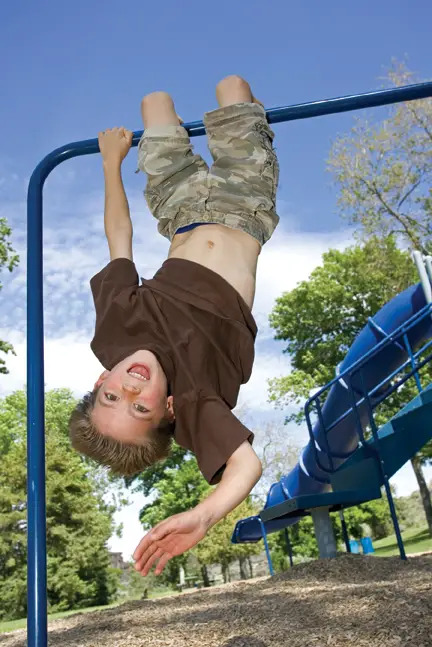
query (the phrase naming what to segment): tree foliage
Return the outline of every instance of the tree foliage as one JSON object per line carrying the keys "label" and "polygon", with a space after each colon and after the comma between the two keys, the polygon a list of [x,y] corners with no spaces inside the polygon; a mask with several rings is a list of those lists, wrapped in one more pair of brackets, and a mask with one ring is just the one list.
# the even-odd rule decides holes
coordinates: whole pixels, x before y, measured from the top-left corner
{"label": "tree foliage", "polygon": [[[110,565],[110,558],[106,543],[114,530],[113,515],[115,508],[104,500],[107,490],[108,481],[102,477],[99,469],[91,467],[71,449],[67,434],[67,420],[76,403],[68,390],[55,390],[46,394],[46,462],[48,602],[50,612],[107,604],[112,600],[116,593],[118,577]],[[0,446],[2,451],[0,477],[0,619],[14,619],[26,616],[26,541],[27,519],[26,484],[26,398],[24,392],[18,391],[0,401]]]}
{"label": "tree foliage", "polygon": [[[18,265],[19,257],[14,251],[10,242],[11,230],[6,220],[3,216],[0,220],[0,270],[4,267],[11,272]],[[0,353],[8,354],[10,352],[14,354],[13,346],[10,343],[0,340]],[[5,361],[4,359],[0,357],[0,374],[7,374],[8,372]],[[2,287],[2,285],[0,281],[0,291]]]}
{"label": "tree foliage", "polygon": [[[339,206],[341,215],[357,226],[358,233],[364,238],[372,235],[383,236],[394,235],[410,247],[430,254],[432,246],[432,98],[392,105],[388,118],[375,124],[371,124],[363,118],[359,118],[351,132],[336,139],[329,158],[329,168],[332,172],[339,190]],[[398,86],[409,84],[419,80],[404,65],[394,62],[388,73],[386,83]]]}
{"label": "tree foliage", "polygon": [[221,565],[223,573],[227,569],[230,563],[237,559],[241,562],[249,556],[261,553],[263,549],[261,543],[253,544],[232,544],[231,539],[234,527],[238,520],[257,514],[258,510],[252,503],[249,497],[211,529],[206,536],[196,547],[193,551],[201,564],[208,565],[217,563]]}
{"label": "tree foliage", "polygon": [[160,478],[154,486],[153,491],[156,495],[155,500],[144,507],[139,515],[145,529],[149,529],[170,516],[186,511],[198,505],[202,497],[210,492],[212,488],[206,482],[199,469],[195,458],[189,454],[178,467],[167,467],[164,471],[163,478]]}

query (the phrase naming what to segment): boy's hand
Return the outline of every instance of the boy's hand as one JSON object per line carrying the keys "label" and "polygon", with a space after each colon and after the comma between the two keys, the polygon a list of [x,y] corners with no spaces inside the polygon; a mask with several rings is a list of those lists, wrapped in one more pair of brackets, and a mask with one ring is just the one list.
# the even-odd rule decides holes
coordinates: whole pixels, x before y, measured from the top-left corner
{"label": "boy's hand", "polygon": [[133,133],[123,127],[119,128],[108,129],[99,133],[98,136],[98,141],[101,154],[104,162],[115,162],[120,164],[127,154],[132,144]]}
{"label": "boy's hand", "polygon": [[202,540],[210,527],[209,521],[196,508],[192,510],[172,516],[155,526],[140,542],[133,555],[135,562],[135,569],[145,577],[155,562],[159,559],[155,572],[156,576],[160,574],[170,559],[183,553],[190,549]]}

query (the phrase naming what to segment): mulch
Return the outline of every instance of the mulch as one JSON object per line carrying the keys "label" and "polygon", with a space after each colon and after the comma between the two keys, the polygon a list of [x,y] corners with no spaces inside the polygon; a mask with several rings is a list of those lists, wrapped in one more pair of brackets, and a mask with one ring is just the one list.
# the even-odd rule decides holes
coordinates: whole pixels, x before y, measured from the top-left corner
{"label": "mulch", "polygon": [[[397,557],[382,558],[358,555],[343,555],[335,559],[304,563],[275,576],[233,583],[168,598],[130,602],[118,607],[92,613],[80,614],[53,621],[49,624],[49,647],[303,647],[432,647],[432,555],[412,557],[404,563]],[[26,643],[24,629],[0,635],[0,647],[23,647]]]}

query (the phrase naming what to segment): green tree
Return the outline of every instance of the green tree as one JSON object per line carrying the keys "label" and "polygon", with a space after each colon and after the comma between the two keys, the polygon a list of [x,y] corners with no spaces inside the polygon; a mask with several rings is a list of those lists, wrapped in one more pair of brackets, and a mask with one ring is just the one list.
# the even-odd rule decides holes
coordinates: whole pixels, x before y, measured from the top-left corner
{"label": "green tree", "polygon": [[[212,489],[207,483],[199,470],[195,457],[190,453],[174,444],[172,455],[158,465],[151,468],[135,479],[135,491],[142,490],[146,496],[153,495],[154,501],[144,506],[140,513],[140,518],[144,530],[149,530],[157,524],[170,516],[186,511],[198,505],[202,497]],[[176,586],[179,580],[180,566],[188,573],[188,553],[170,559],[161,576],[161,580],[174,587]],[[206,578],[206,572],[204,568],[203,577]]]}
{"label": "green tree", "polygon": [[[118,580],[115,570],[110,567],[110,558],[106,543],[114,529],[113,520],[114,506],[105,502],[103,495],[107,493],[108,481],[102,477],[99,469],[92,467],[71,449],[67,433],[67,420],[76,403],[68,390],[54,390],[46,394],[46,463],[48,602],[50,612],[110,603],[115,596]],[[26,615],[26,531],[27,527],[26,478],[26,395],[19,390],[0,401],[0,446],[2,450],[0,483],[0,619],[15,619]]]}
{"label": "green tree", "polygon": [[[149,530],[157,524],[170,516],[192,509],[214,489],[205,480],[200,471],[195,456],[175,446],[173,454],[153,472],[148,475],[141,474],[136,484],[138,488],[143,484],[144,491],[155,496],[154,501],[144,506],[140,514],[140,519],[145,530]],[[262,547],[231,544],[231,536],[236,521],[255,512],[250,503],[244,502],[212,528],[205,538],[191,551],[196,557],[199,563],[203,580],[208,585],[207,566],[213,563],[220,563],[225,573],[228,564],[235,559],[239,559],[242,570],[247,556],[261,551]],[[181,565],[188,574],[188,553],[172,558],[168,563],[163,580],[175,587],[179,580],[179,572]]]}
{"label": "green tree", "polygon": [[[270,399],[278,406],[290,406],[300,407],[286,419],[300,424],[304,420],[303,404],[312,389],[322,386],[334,377],[335,367],[342,361],[354,339],[366,323],[384,304],[401,291],[418,280],[409,254],[397,248],[394,236],[383,239],[371,238],[362,246],[354,246],[343,251],[331,250],[323,255],[323,264],[312,272],[308,281],[303,281],[293,290],[277,299],[276,304],[270,316],[270,324],[276,331],[276,338],[287,341],[285,352],[290,354],[293,369],[290,375],[269,381]],[[402,405],[416,395],[415,384],[410,384],[397,392],[378,411],[380,425],[396,413]],[[428,522],[432,533],[432,509],[430,495],[423,478],[418,480]],[[430,460],[430,443],[413,461],[422,475],[421,464]],[[430,364],[423,371],[426,383],[432,381]]]}
{"label": "green tree", "polygon": [[193,551],[200,563],[205,565],[220,564],[225,583],[228,579],[228,569],[230,564],[235,560],[239,560],[240,572],[242,579],[247,579],[250,574],[247,567],[247,561],[250,556],[258,554],[262,552],[263,548],[261,543],[251,544],[232,544],[231,539],[234,526],[238,520],[244,518],[257,514],[258,510],[252,503],[249,497],[211,529],[206,536],[193,550]]}
{"label": "green tree", "polygon": [[[9,240],[11,234],[11,230],[6,220],[3,216],[0,220],[0,268],[5,267],[11,272],[18,265],[19,257],[14,251]],[[13,346],[10,343],[0,340],[0,352],[7,354],[10,352],[14,354]],[[0,357],[0,374],[7,374],[8,372],[5,361],[4,359]],[[0,281],[0,289],[1,291],[2,285]]]}
{"label": "green tree", "polygon": [[[357,226],[359,234],[364,238],[371,235],[386,236],[393,234],[402,239],[405,244],[430,254],[432,246],[432,98],[393,105],[389,110],[389,118],[372,125],[362,118],[356,120],[356,125],[349,134],[337,138],[332,148],[329,160],[329,168],[332,172],[339,190],[339,206],[341,215]],[[388,74],[386,83],[398,86],[409,84],[418,80],[404,65],[394,62]]]}
{"label": "green tree", "polygon": [[164,477],[158,481],[153,490],[156,494],[155,500],[144,507],[140,514],[140,519],[147,530],[151,528],[168,517],[188,510],[198,505],[203,495],[207,494],[212,488],[207,483],[199,470],[196,460],[191,454],[176,468],[167,468],[164,472]]}
{"label": "green tree", "polygon": [[[343,511],[349,535],[357,539],[361,539],[364,535],[364,526],[367,525],[370,529],[371,535],[373,539],[380,539],[389,535],[393,530],[393,528],[386,498],[383,495],[383,498],[370,501]],[[342,541],[342,531],[337,533]]]}
{"label": "green tree", "polygon": [[190,452],[174,443],[170,455],[163,461],[153,464],[140,474],[136,476],[125,478],[126,486],[133,488],[133,492],[142,492],[144,497],[148,497],[154,492],[157,487],[159,482],[165,478],[165,476],[170,470],[179,468],[187,458],[191,456]]}
{"label": "green tree", "polygon": [[[409,528],[419,528],[424,526],[425,520],[424,509],[419,492],[416,491],[405,497],[400,497],[396,499],[396,503],[400,522],[404,529]],[[432,484],[431,482],[428,487],[431,488]]]}

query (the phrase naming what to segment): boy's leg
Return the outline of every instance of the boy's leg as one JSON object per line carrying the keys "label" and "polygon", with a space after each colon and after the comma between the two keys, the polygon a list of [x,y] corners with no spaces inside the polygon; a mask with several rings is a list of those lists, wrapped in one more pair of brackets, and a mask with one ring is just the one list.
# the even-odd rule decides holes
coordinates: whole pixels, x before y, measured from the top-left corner
{"label": "boy's leg", "polygon": [[138,167],[147,174],[147,182],[145,196],[150,210],[154,217],[158,219],[158,231],[171,241],[175,233],[180,212],[194,214],[205,210],[205,202],[208,194],[207,183],[208,166],[200,156],[193,153],[188,133],[180,124],[180,120],[176,113],[172,98],[166,92],[156,92],[146,96],[142,101],[141,110],[145,129],[138,148]]}
{"label": "boy's leg", "polygon": [[209,141],[209,145],[214,161],[209,176],[210,189],[207,207],[214,221],[232,228],[242,230],[253,236],[262,245],[270,238],[279,221],[275,208],[276,192],[279,173],[278,163],[272,144],[274,135],[268,124],[263,105],[254,98],[249,83],[237,76],[231,76],[218,83],[216,93],[220,108],[205,115],[204,119]]}

